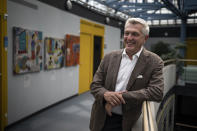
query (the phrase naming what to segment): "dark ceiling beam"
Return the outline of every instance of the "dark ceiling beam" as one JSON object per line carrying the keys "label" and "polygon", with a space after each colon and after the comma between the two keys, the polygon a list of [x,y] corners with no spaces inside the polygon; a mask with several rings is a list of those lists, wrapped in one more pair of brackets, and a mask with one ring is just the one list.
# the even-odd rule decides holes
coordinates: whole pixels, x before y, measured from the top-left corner
{"label": "dark ceiling beam", "polygon": [[184,5],[184,10],[197,10],[197,0],[185,0],[184,3],[185,7]]}
{"label": "dark ceiling beam", "polygon": [[174,19],[173,20],[177,19],[177,16],[173,14],[144,14],[141,16],[139,16],[145,18],[147,20],[163,20],[172,19],[170,20]]}
{"label": "dark ceiling beam", "polygon": [[155,6],[152,7],[145,7],[147,8],[141,7],[121,7],[120,6],[119,11],[131,10],[132,9],[137,9],[150,10],[157,10],[162,8]]}
{"label": "dark ceiling beam", "polygon": [[[115,3],[119,1],[120,0],[106,0],[105,4],[108,5],[114,4]],[[101,1],[102,1],[103,0],[101,0]]]}
{"label": "dark ceiling beam", "polygon": [[175,6],[170,0],[161,0],[166,6],[166,8],[170,10],[179,17],[181,18],[185,18],[187,15],[185,13],[181,11],[177,8]]}
{"label": "dark ceiling beam", "polygon": [[189,14],[196,13],[197,11],[197,0],[185,0],[184,2],[184,6],[183,10]]}

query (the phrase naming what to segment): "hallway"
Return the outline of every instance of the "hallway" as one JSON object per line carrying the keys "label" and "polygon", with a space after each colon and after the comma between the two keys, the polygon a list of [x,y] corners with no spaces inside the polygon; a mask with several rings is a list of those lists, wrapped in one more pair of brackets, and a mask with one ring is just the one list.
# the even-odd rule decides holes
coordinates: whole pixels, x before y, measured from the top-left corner
{"label": "hallway", "polygon": [[76,96],[71,99],[69,99],[58,104],[35,115],[20,122],[9,127],[8,127],[6,131],[80,131],[88,131],[89,129],[89,122],[91,109],[94,99],[90,92],[86,92],[78,96]]}

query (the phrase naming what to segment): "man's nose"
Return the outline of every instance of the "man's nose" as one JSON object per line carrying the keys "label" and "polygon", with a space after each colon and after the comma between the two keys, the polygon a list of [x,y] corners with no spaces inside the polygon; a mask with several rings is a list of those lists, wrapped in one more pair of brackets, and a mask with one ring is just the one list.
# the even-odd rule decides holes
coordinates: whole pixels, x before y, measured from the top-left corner
{"label": "man's nose", "polygon": [[133,39],[133,36],[130,32],[127,37],[129,39]]}

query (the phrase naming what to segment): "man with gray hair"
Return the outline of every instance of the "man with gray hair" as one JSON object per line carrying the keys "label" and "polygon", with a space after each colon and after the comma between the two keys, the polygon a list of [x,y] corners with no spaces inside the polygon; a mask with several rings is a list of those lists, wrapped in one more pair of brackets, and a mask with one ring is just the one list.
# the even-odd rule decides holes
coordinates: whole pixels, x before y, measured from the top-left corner
{"label": "man with gray hair", "polygon": [[161,101],[163,97],[163,90],[164,86],[162,70],[163,66],[163,62],[160,57],[153,53],[147,50],[143,47],[149,36],[149,27],[147,23],[143,19],[139,18],[130,18],[125,22],[124,37],[124,42],[125,48],[122,50],[112,52],[106,55],[102,60],[95,74],[92,82],[90,88],[93,95],[95,99],[92,109],[90,123],[90,131],[132,131],[132,127],[138,119],[141,114],[142,107],[143,101]]}

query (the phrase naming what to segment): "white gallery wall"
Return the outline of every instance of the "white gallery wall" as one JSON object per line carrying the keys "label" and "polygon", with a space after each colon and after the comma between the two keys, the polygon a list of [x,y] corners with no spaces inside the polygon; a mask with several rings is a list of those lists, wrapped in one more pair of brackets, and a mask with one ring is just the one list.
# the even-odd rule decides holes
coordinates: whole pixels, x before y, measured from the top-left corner
{"label": "white gallery wall", "polygon": [[104,54],[111,52],[113,50],[121,49],[120,48],[120,36],[121,34],[120,29],[116,28],[112,28],[111,26],[105,26],[105,43],[104,41],[106,48],[104,50]]}
{"label": "white gallery wall", "polygon": [[[26,29],[41,31],[43,34],[43,42],[45,37],[64,38],[66,34],[71,34],[79,36],[80,28],[80,20],[81,18],[77,16],[64,11],[53,7],[35,0],[29,1],[38,6],[38,8],[34,9],[15,2],[9,0],[7,4],[8,12],[8,37],[9,41],[8,50],[8,125],[13,123],[53,104],[65,99],[78,93],[79,70],[79,66],[65,67],[58,69],[48,71],[42,70],[40,72],[24,74],[20,75],[13,75],[13,39],[12,30],[14,26],[19,27]],[[120,29],[105,25],[105,44],[107,48],[104,51],[105,54],[112,50],[116,50],[120,48]],[[43,58],[44,56],[44,49],[43,52]]]}

